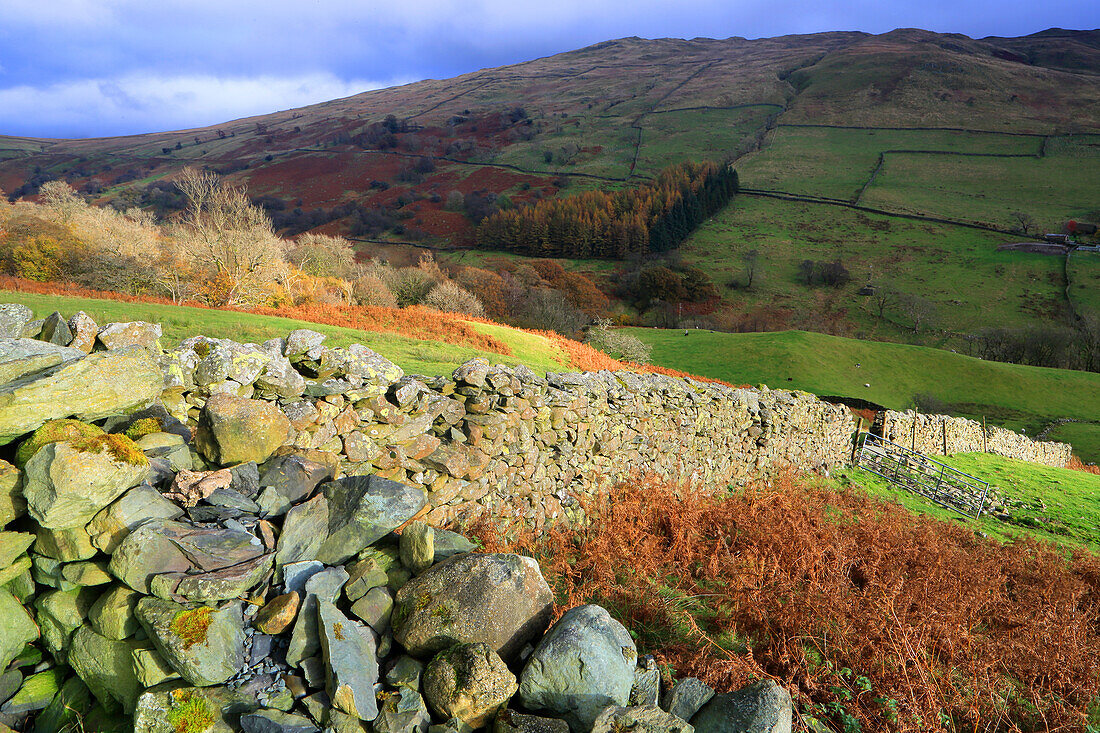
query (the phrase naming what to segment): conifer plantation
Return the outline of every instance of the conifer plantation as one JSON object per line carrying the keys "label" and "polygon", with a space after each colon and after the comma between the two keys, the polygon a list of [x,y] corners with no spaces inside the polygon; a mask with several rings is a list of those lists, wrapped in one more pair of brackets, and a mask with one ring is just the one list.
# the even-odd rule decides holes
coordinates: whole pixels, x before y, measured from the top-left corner
{"label": "conifer plantation", "polygon": [[524,208],[503,210],[488,217],[479,225],[476,235],[477,246],[484,249],[505,250],[531,256],[620,259],[632,254],[667,251],[675,248],[700,224],[725,206],[739,190],[737,172],[727,164],[685,162],[665,168],[651,183],[623,191],[590,191],[572,196],[542,201]]}

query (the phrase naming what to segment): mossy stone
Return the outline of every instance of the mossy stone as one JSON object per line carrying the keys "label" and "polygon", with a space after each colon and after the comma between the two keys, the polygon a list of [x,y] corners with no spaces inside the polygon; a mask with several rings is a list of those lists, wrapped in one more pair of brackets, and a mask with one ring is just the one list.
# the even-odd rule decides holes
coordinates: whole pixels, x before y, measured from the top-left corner
{"label": "mossy stone", "polygon": [[121,707],[127,714],[132,714],[142,687],[136,676],[133,665],[132,649],[142,646],[130,640],[122,641],[109,639],[98,634],[85,624],[73,634],[69,650],[68,663],[85,683],[99,702],[110,710],[116,710]]}
{"label": "mossy stone", "polygon": [[47,422],[37,429],[25,440],[19,446],[15,455],[15,464],[19,467],[24,467],[28,460],[39,450],[47,444],[63,441],[92,437],[106,434],[103,430],[97,426],[74,419],[56,419]]}
{"label": "mossy stone", "polygon": [[27,644],[39,638],[39,630],[33,619],[20,602],[8,590],[0,589],[0,670],[6,669],[9,663],[19,655]]}
{"label": "mossy stone", "polygon": [[137,602],[142,597],[140,593],[122,585],[116,585],[100,595],[88,612],[88,622],[97,633],[110,639],[121,640],[131,636],[140,628],[135,612]]}
{"label": "mossy stone", "polygon": [[137,618],[162,656],[190,683],[198,687],[222,684],[243,667],[245,636],[241,605],[237,602],[219,610],[206,606],[190,607],[164,599],[145,597],[138,602],[136,612]]}

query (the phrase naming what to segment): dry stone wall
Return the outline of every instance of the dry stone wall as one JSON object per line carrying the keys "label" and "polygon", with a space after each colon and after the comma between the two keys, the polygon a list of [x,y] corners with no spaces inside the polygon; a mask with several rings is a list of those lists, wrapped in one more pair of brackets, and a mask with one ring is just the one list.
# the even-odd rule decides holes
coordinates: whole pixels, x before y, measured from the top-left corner
{"label": "dry stone wall", "polygon": [[904,447],[929,455],[943,455],[962,452],[986,452],[1007,457],[1055,467],[1065,467],[1070,459],[1072,448],[1069,444],[1033,440],[1024,435],[998,427],[990,426],[983,428],[982,424],[965,418],[908,412],[884,411],[880,416],[882,437]]}
{"label": "dry stone wall", "polygon": [[301,331],[259,347],[212,339],[190,339],[162,357],[167,379],[163,402],[178,417],[195,425],[212,394],[227,393],[275,401],[291,421],[290,447],[339,454],[345,474],[375,474],[429,490],[433,523],[485,513],[526,518],[536,525],[574,513],[577,498],[640,471],[713,486],[787,467],[824,472],[849,462],[855,421],[846,409],[799,392],[741,389],[660,375],[626,372],[552,373],[543,378],[523,366],[512,369],[477,360],[464,364],[449,377],[404,376],[399,368],[366,348],[326,349],[319,334]]}

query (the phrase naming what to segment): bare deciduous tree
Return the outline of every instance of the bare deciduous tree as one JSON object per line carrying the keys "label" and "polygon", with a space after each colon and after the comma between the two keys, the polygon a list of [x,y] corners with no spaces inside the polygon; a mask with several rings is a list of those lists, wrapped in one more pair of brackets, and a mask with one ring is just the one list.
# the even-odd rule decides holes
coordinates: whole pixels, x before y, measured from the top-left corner
{"label": "bare deciduous tree", "polygon": [[926,325],[935,317],[936,307],[932,301],[917,295],[906,293],[898,293],[895,299],[902,311],[913,323],[913,333],[919,333],[922,325]]}
{"label": "bare deciduous tree", "polygon": [[1019,231],[1023,234],[1028,234],[1035,224],[1034,217],[1029,213],[1022,211],[1014,211],[1011,215],[1017,224]]}

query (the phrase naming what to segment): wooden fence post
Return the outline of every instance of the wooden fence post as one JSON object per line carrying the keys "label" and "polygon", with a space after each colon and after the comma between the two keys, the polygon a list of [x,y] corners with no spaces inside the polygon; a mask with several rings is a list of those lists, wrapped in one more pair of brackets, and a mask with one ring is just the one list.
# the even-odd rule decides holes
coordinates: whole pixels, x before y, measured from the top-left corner
{"label": "wooden fence post", "polygon": [[947,417],[942,415],[941,420],[942,435],[943,451],[943,455],[946,456],[948,455],[948,448],[946,428],[947,422]]}
{"label": "wooden fence post", "polygon": [[982,418],[983,438],[983,452],[988,454],[988,430],[986,424],[986,419],[984,414]]}
{"label": "wooden fence post", "polygon": [[914,407],[914,412],[913,423],[911,433],[911,450],[915,453],[915,443],[917,428],[917,416],[919,411],[918,408]]}

